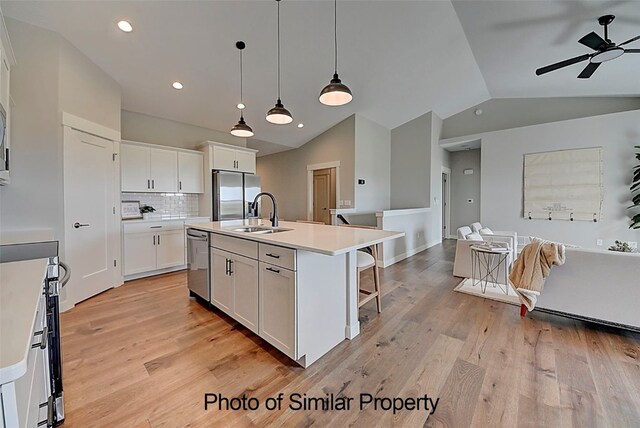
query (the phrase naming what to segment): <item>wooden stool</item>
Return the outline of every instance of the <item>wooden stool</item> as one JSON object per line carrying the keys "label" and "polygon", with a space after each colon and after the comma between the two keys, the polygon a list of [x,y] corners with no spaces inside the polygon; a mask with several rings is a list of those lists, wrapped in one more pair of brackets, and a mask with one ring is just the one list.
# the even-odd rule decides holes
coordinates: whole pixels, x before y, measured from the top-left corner
{"label": "wooden stool", "polygon": [[[369,247],[371,254],[361,249],[357,251],[357,278],[359,294],[365,296],[359,298],[358,307],[361,307],[372,299],[376,298],[377,310],[379,314],[381,311],[381,298],[382,296],[380,284],[379,273],[377,263],[377,245]],[[360,282],[361,272],[373,267],[374,290],[372,291],[364,289],[360,287]],[[377,230],[377,227],[354,225],[341,225],[341,227],[347,227],[356,228]]]}

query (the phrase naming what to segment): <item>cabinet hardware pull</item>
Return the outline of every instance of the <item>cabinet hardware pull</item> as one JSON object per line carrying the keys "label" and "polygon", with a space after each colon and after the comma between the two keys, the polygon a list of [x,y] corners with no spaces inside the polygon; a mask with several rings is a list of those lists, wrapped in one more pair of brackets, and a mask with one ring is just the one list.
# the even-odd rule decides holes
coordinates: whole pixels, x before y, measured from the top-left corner
{"label": "cabinet hardware pull", "polygon": [[155,180],[153,179],[151,180],[152,184],[152,189],[155,189]]}
{"label": "cabinet hardware pull", "polygon": [[48,330],[48,326],[44,326],[43,331],[34,333],[34,335],[42,334],[41,338],[40,343],[32,344],[31,348],[39,348],[43,350],[45,349],[47,345],[48,335],[49,334]]}
{"label": "cabinet hardware pull", "polygon": [[156,243],[156,235],[154,235],[153,238],[153,244],[155,247]]}
{"label": "cabinet hardware pull", "polygon": [[179,190],[182,190],[182,183],[183,182],[179,181]]}
{"label": "cabinet hardware pull", "polygon": [[146,188],[150,189],[151,188],[151,184],[150,181],[152,180],[148,179],[147,181],[148,183],[148,187]]}
{"label": "cabinet hardware pull", "polygon": [[157,240],[159,246],[160,244],[160,235],[157,235]]}
{"label": "cabinet hardware pull", "polygon": [[229,275],[229,259],[225,259],[225,275]]}
{"label": "cabinet hardware pull", "polygon": [[266,270],[276,273],[280,274],[280,270],[278,269],[273,268],[269,267],[267,267]]}
{"label": "cabinet hardware pull", "polygon": [[162,225],[157,225],[155,226],[150,226],[151,229],[162,228]]}
{"label": "cabinet hardware pull", "polygon": [[265,255],[269,257],[275,258],[278,259],[281,257],[279,255],[270,253],[266,253]]}
{"label": "cabinet hardware pull", "polygon": [[234,262],[233,260],[229,260],[229,273],[230,277],[234,272],[232,269],[233,264]]}
{"label": "cabinet hardware pull", "polygon": [[39,404],[39,408],[47,407],[47,419],[39,422],[37,424],[38,427],[43,426],[52,427],[53,425],[53,396],[48,396],[47,402]]}

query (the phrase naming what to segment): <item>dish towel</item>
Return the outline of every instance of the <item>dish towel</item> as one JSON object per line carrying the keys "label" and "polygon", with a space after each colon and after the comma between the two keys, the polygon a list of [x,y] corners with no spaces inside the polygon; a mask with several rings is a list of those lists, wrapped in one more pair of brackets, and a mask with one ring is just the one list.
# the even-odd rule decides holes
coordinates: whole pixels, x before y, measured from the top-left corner
{"label": "dish towel", "polygon": [[511,283],[522,304],[530,311],[534,310],[538,297],[544,288],[544,284],[553,266],[562,266],[565,262],[565,248],[564,244],[533,238],[532,242],[525,246],[515,263],[509,277]]}

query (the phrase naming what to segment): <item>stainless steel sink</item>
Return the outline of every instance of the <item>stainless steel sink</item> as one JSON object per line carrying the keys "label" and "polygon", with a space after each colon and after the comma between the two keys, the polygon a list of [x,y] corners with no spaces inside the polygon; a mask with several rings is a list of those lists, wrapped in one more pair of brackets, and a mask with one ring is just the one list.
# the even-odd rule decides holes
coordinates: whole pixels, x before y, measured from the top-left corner
{"label": "stainless steel sink", "polygon": [[233,231],[238,232],[248,233],[255,234],[267,234],[283,232],[292,230],[292,229],[276,227],[276,228],[265,226],[247,226],[249,227],[244,227],[232,229]]}

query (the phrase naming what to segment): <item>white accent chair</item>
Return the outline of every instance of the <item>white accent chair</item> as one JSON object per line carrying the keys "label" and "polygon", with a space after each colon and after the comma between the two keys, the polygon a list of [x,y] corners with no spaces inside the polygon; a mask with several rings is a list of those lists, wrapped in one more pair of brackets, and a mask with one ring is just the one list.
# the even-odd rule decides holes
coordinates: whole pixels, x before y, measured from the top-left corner
{"label": "white accent chair", "polygon": [[495,242],[506,243],[511,251],[507,263],[510,267],[515,259],[515,248],[513,245],[513,237],[509,236],[495,235],[481,235],[472,231],[470,227],[465,226],[457,229],[457,238],[456,251],[454,263],[453,275],[457,277],[472,278],[471,246],[477,244],[485,242]]}
{"label": "white accent chair", "polygon": [[509,231],[494,231],[490,229],[485,227],[479,222],[471,223],[471,227],[472,232],[477,233],[484,237],[489,236],[509,238],[511,239],[511,243],[510,248],[514,249],[513,260],[517,257],[518,251],[518,237],[517,232]]}

